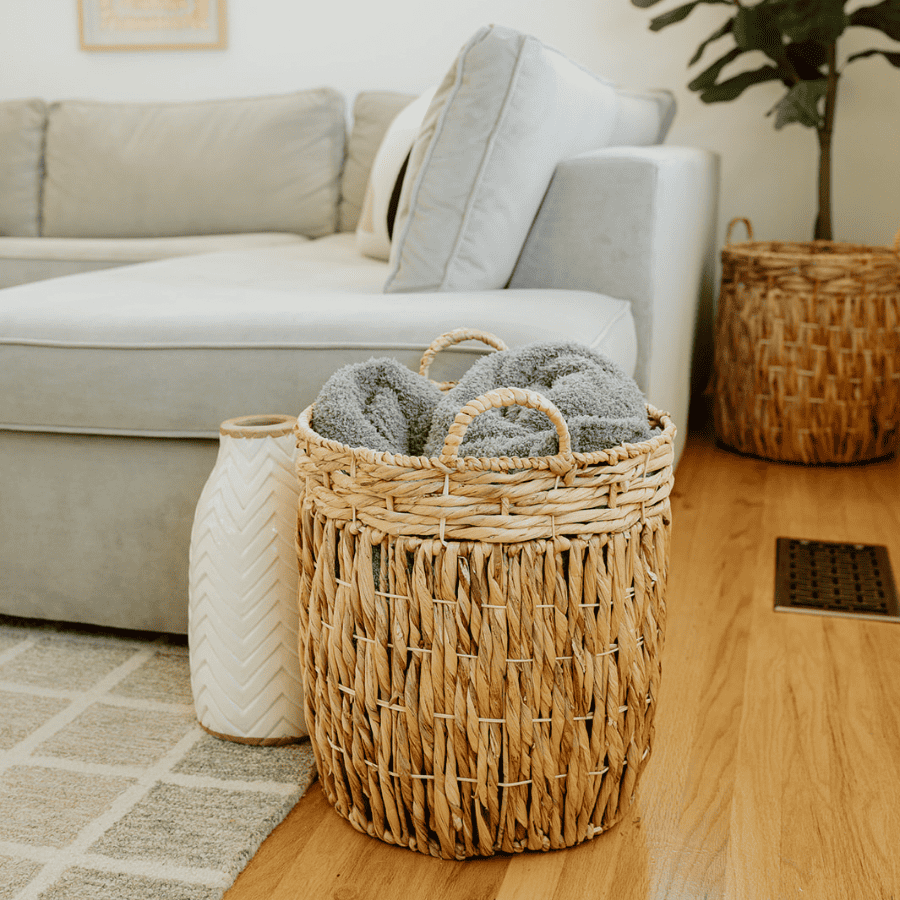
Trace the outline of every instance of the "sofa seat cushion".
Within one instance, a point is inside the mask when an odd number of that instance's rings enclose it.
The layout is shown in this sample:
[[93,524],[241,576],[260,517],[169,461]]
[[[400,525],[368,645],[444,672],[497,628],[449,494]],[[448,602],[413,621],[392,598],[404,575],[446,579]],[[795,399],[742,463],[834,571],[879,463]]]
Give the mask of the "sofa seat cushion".
[[340,185],[346,138],[344,98],[330,87],[277,96],[171,103],[116,103],[70,100],[50,105],[46,136],[42,235],[57,237],[151,237],[272,231],[292,232],[314,238],[336,231]]
[[61,276],[173,257],[255,247],[302,243],[308,240],[300,235],[284,233],[253,233],[159,238],[0,238],[0,288]]
[[[339,366],[387,354],[416,369],[423,350],[439,334],[463,325],[498,333],[512,347],[540,339],[577,339],[606,353],[631,373],[637,348],[629,303],[586,291],[524,289],[439,295],[429,294],[383,295],[381,291],[387,264],[358,254],[353,233],[343,233],[298,245],[252,249],[167,260],[11,288],[0,295],[0,429],[154,436],[216,437],[220,421],[239,415],[259,413],[298,413],[315,398],[324,382]],[[463,372],[482,350],[451,349],[439,355],[431,374],[438,380]]]

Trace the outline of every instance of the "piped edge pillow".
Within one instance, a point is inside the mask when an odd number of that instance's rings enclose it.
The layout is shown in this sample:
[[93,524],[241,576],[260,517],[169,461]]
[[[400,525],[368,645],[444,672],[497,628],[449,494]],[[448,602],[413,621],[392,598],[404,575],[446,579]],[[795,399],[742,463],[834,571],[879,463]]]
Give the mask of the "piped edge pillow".
[[423,120],[437,89],[435,85],[398,113],[389,127],[379,147],[371,168],[362,209],[356,231],[356,247],[363,255],[386,261],[390,255],[392,233],[403,179],[413,145],[420,130]]
[[[462,49],[437,91],[413,147],[399,202],[385,292],[483,290],[505,287],[557,164],[565,158],[612,145],[619,131],[628,142],[633,137],[623,120],[618,89],[535,38],[508,28],[492,25],[480,29]],[[662,123],[650,131],[655,139],[668,127]],[[656,110],[662,109],[655,94],[647,102]]]

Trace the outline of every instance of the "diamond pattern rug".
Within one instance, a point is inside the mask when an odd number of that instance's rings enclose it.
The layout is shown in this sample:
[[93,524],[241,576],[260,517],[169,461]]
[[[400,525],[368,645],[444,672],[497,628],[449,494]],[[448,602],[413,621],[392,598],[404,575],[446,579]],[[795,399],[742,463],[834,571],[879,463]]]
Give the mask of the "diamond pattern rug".
[[191,695],[188,650],[177,638],[143,638],[82,629],[73,631],[0,617],[0,900],[219,900],[269,833],[282,821],[316,776],[310,742],[284,747],[256,747],[218,740],[197,726]]

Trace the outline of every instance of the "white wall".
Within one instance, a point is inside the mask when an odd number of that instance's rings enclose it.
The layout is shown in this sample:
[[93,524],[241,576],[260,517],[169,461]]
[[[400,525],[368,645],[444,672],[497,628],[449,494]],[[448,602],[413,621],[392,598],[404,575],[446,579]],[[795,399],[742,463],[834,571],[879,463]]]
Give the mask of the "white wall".
[[[748,216],[760,239],[809,239],[815,212],[815,165],[817,150],[814,132],[794,124],[777,133],[764,114],[782,95],[773,83],[754,87],[733,103],[705,106],[685,86],[699,66],[688,72],[687,63],[697,45],[722,21],[721,6],[701,6],[686,21],[654,35],[646,25],[656,10],[638,10],[627,0],[317,0],[228,0],[229,40],[225,51],[157,52],[85,52],[78,49],[77,0],[0,0],[0,99],[33,96],[55,99],[78,96],[99,99],[193,99],[275,93],[326,84],[342,90],[350,101],[361,88],[418,91],[440,80],[461,44],[482,24],[496,22],[530,32],[601,74],[624,84],[667,87],[676,94],[680,108],[668,142],[709,147],[722,154],[723,170],[720,234],[732,216]],[[869,243],[889,243],[900,223],[900,71],[876,57],[851,64],[841,82],[835,141],[834,200],[835,234],[837,239]],[[856,29],[842,43],[841,55],[870,46],[892,46],[876,31]]]

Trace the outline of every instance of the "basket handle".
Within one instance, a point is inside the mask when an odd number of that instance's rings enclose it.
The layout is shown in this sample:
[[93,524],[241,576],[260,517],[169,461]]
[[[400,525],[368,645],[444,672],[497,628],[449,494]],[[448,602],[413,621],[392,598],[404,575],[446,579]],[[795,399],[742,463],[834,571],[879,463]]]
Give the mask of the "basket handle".
[[478,340],[500,351],[508,350],[507,345],[498,337],[490,333],[478,329],[458,328],[441,335],[435,339],[424,353],[421,360],[419,372],[423,377],[428,377],[430,366],[438,352],[450,346],[469,340]]
[[749,219],[744,217],[736,217],[731,220],[727,228],[725,241],[726,245],[730,245],[732,242],[731,237],[734,226],[739,223],[744,223],[748,236],[748,240],[753,241],[753,231],[751,223]]
[[441,459],[452,460],[457,458],[461,442],[468,427],[476,416],[492,408],[499,408],[517,405],[542,411],[547,415],[556,429],[559,440],[559,452],[555,458],[562,458],[571,468],[575,463],[572,454],[570,433],[559,409],[549,399],[534,391],[518,388],[502,387],[488,392],[472,400],[458,412],[448,431],[441,453]]

